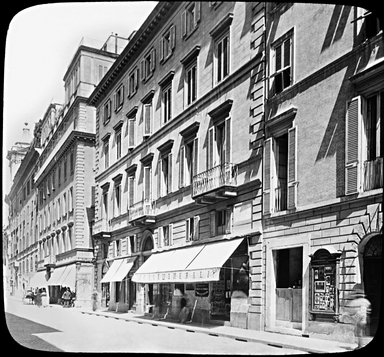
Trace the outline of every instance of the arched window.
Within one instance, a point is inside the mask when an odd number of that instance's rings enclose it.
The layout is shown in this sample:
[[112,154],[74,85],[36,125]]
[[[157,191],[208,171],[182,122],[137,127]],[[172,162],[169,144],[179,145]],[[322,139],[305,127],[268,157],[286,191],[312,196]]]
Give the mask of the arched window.
[[364,250],[364,257],[381,257],[382,255],[382,240],[381,240],[379,235],[375,235],[377,236],[372,237],[367,243]]
[[148,231],[146,233],[145,231],[143,237],[144,241],[142,250],[145,251],[149,251],[153,249],[154,247],[152,235],[152,233]]

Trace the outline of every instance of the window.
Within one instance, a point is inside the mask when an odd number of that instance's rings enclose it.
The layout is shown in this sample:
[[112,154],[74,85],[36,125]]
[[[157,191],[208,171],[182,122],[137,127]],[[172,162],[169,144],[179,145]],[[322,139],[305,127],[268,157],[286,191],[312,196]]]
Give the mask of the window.
[[160,42],[160,60],[161,62],[165,62],[172,54],[175,47],[175,27],[173,24],[166,33],[161,37]]
[[65,159],[64,162],[64,171],[63,169],[64,173],[64,183],[67,179],[67,159]]
[[173,245],[173,224],[170,224],[159,228],[158,235],[159,233],[158,241],[159,247],[164,246],[169,246]]
[[162,155],[159,160],[158,165],[158,197],[162,197],[167,195],[168,194],[172,191],[172,155],[173,154],[169,153],[168,154]]
[[169,83],[167,86],[162,89],[162,114],[163,124],[165,124],[171,119],[172,115],[172,83]]
[[54,191],[56,187],[56,172],[54,169],[52,172],[52,191]]
[[263,209],[265,214],[282,211],[295,208],[296,204],[296,133],[297,129],[294,127],[266,140],[264,144],[264,178]]
[[115,112],[119,111],[122,107],[124,102],[124,85],[121,85],[117,90],[115,93],[114,98],[114,103],[115,107],[114,108]]
[[73,211],[74,204],[73,199],[74,199],[73,192],[73,187],[70,187],[69,192],[68,206],[68,211],[71,212]]
[[185,221],[185,229],[186,237],[185,237],[187,242],[192,241],[193,241],[194,227],[194,219],[192,216]]
[[120,240],[116,240],[115,242],[115,246],[116,252],[115,250],[116,256],[121,256],[121,244]]
[[194,138],[180,147],[179,170],[179,187],[188,186],[192,184],[193,176],[197,175],[198,159],[198,138]]
[[103,190],[102,196],[103,198],[103,210],[102,214],[105,219],[108,220],[108,192],[107,190]]
[[102,65],[99,65],[98,68],[98,82],[102,81],[101,80],[104,76],[107,71],[107,67]]
[[127,121],[128,129],[128,149],[130,150],[134,148],[135,146],[135,118],[128,118],[128,123]]
[[197,61],[195,60],[185,68],[185,85],[186,101],[187,105],[189,105],[193,103],[197,98]]
[[293,79],[293,70],[292,61],[293,57],[292,52],[292,41],[293,35],[291,30],[287,35],[284,36],[272,45],[271,54],[272,52],[271,68],[272,72],[271,76],[272,80],[272,90],[273,94],[277,94],[281,92],[288,87],[292,85]]
[[231,118],[229,117],[217,123],[209,129],[208,134],[208,169],[211,169],[217,166],[223,167],[231,163]]
[[229,36],[229,31],[228,31],[215,41],[215,61],[216,83],[218,83],[228,76],[229,72],[230,59]]
[[136,92],[138,88],[138,80],[139,72],[138,68],[136,68],[129,74],[128,83],[128,93],[129,97],[133,96]]
[[134,177],[133,175],[128,177],[128,208],[132,207],[134,205],[135,201],[135,175]]
[[57,207],[56,205],[57,209],[57,220],[60,220],[61,218],[61,209],[60,202],[60,198],[58,198],[57,201]]
[[111,117],[111,101],[109,98],[104,105],[103,117],[103,121],[104,125],[108,123]]
[[155,62],[156,60],[155,49],[151,49],[145,56],[142,60],[140,64],[140,66],[141,80],[144,81],[148,80],[152,75],[155,69]]
[[65,216],[67,212],[67,200],[66,193],[63,193],[63,198],[62,211],[62,215]]
[[144,169],[144,200],[146,201],[150,201],[151,199],[151,167],[149,166],[144,166],[143,171]]
[[104,140],[103,148],[104,160],[104,167],[106,170],[109,166],[109,136],[108,138]]
[[210,216],[210,222],[211,236],[227,234],[231,233],[232,225],[232,214],[233,210],[232,206],[228,206],[226,209],[217,210],[215,211],[211,211]]
[[130,252],[131,254],[136,252],[136,236],[134,235],[130,236],[129,237],[129,244]]
[[346,170],[345,174],[346,178],[346,194],[350,194],[362,191],[367,191],[379,188],[383,186],[383,132],[381,126],[381,119],[384,114],[384,91],[372,93],[364,97],[356,97],[347,103],[346,132]]
[[186,38],[197,28],[198,24],[200,21],[201,9],[200,11],[201,6],[200,2],[193,2],[188,5],[188,7],[183,11],[182,16],[182,37]]
[[151,101],[143,104],[143,110],[144,124],[144,128],[143,137],[145,137],[145,138],[150,136],[152,132],[152,122],[153,114],[152,99]]
[[70,156],[70,174],[73,175],[74,171],[74,153],[75,152],[71,151]]
[[58,168],[58,185],[60,188],[61,182],[61,164],[59,161]]
[[115,133],[116,149],[116,156],[117,160],[120,159],[121,155],[121,128],[118,128]]
[[114,217],[118,217],[121,213],[121,184],[120,182],[116,182],[114,188]]

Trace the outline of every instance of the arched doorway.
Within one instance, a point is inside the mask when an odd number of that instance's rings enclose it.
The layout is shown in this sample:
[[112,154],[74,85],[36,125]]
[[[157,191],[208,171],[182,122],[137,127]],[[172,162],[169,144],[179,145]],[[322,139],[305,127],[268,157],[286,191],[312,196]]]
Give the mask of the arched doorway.
[[380,307],[382,288],[382,243],[383,235],[377,234],[369,237],[364,247],[363,256],[363,278],[365,293],[368,299],[371,303],[371,309],[372,309],[370,318],[369,333],[373,337],[377,330],[380,314]]
[[[141,252],[142,256],[142,264],[147,260],[152,253],[152,251],[154,248],[154,244],[152,232],[149,230],[147,230],[143,232],[142,246]],[[143,309],[145,312],[149,312],[149,307],[153,305],[153,297],[154,293],[153,288],[153,284],[144,284],[143,289],[143,295],[144,293],[143,300]]]

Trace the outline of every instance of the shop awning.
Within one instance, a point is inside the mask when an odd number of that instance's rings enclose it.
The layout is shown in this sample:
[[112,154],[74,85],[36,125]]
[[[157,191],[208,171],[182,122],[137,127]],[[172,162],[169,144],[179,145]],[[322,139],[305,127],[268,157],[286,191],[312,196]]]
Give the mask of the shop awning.
[[66,267],[65,266],[63,267],[58,267],[54,269],[49,280],[48,285],[52,286],[55,285],[61,285],[61,278],[64,272]]
[[61,277],[61,284],[59,285],[66,287],[70,287],[71,291],[75,290],[76,284],[76,266],[74,265],[68,265],[70,266],[66,266],[64,271]]
[[29,287],[31,288],[35,288],[44,287],[48,285],[48,281],[46,278],[46,271],[44,270],[45,271],[40,271],[35,273],[31,278],[29,282]]
[[106,283],[122,281],[127,275],[131,269],[134,263],[136,258],[132,257],[133,258],[118,259],[113,261],[107,272],[103,278],[102,277],[101,283]]
[[151,255],[137,271],[132,277],[132,281],[139,283],[150,283],[183,282],[188,283],[197,282],[218,281],[221,268],[243,240],[243,238],[217,242],[196,246],[187,247],[159,253]]
[[51,285],[56,285],[60,286],[69,287],[73,290],[75,289],[76,281],[76,266],[73,264],[71,265],[55,268],[48,282],[48,285],[53,286]]

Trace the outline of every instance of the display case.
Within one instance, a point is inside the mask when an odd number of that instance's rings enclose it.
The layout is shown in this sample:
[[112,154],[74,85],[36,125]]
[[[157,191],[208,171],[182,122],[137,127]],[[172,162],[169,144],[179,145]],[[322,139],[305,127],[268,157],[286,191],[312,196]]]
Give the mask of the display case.
[[340,251],[326,249],[322,248],[317,250],[311,255],[310,274],[310,285],[311,303],[310,312],[312,320],[321,319],[330,319],[338,322],[339,309],[338,288],[338,274],[339,260],[341,253]]

